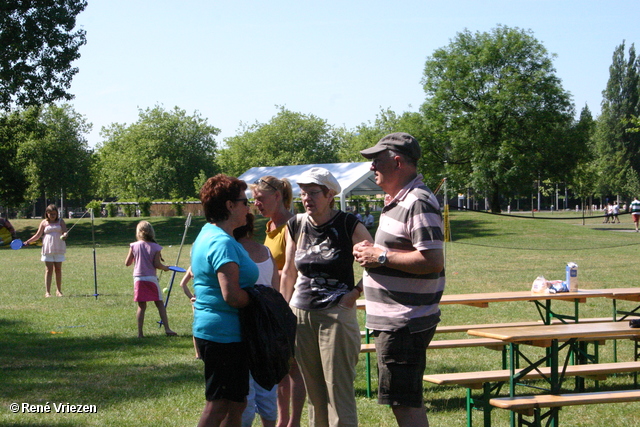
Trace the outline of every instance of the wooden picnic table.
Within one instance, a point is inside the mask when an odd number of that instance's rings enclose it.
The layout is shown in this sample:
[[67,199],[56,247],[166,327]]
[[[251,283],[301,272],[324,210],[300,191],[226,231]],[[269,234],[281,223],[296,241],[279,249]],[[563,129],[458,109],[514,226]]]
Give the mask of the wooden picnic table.
[[[562,322],[579,322],[579,304],[585,302],[589,298],[608,298],[613,299],[614,313],[612,320],[616,318],[616,299],[621,299],[635,301],[640,301],[640,288],[619,288],[617,289],[581,289],[576,292],[568,292],[552,294],[533,293],[529,291],[494,292],[486,293],[452,294],[444,294],[441,299],[440,304],[445,305],[455,304],[486,308],[491,304],[502,302],[512,302],[525,301],[535,303],[543,324],[550,325],[554,319],[558,319]],[[574,306],[573,314],[561,314],[552,310],[552,302],[556,300],[573,302]],[[370,353],[366,353],[367,386],[367,396],[371,395],[370,375],[371,365]],[[358,309],[366,310],[366,302],[364,298],[357,300],[356,305]],[[365,332],[365,343],[371,343],[368,328]],[[614,352],[614,360],[617,360],[617,346]],[[507,360],[502,360],[504,366]]]
[[[640,316],[640,305],[636,306],[633,310],[629,311],[619,310],[617,306],[617,301],[620,300],[640,302],[640,288],[613,288],[606,290],[611,294],[606,296],[613,300],[613,319],[618,321],[625,320],[630,316]],[[617,315],[623,315],[620,317]]]
[[[528,373],[545,365],[549,365],[550,371],[548,380],[551,394],[558,394],[564,377],[563,372],[559,367],[559,351],[565,348],[569,349],[563,367],[567,366],[569,358],[578,340],[597,340],[605,337],[616,336],[634,338],[640,337],[640,329],[631,328],[627,322],[602,322],[600,323],[576,323],[513,327],[504,327],[481,329],[472,329],[467,332],[472,336],[496,339],[508,343],[510,376],[509,385],[510,398],[515,396],[515,389],[519,379]],[[522,357],[522,345],[527,346],[544,347],[549,349],[544,356],[538,359]],[[515,360],[528,361],[529,365],[517,371]],[[554,419],[553,425],[557,425],[557,409],[549,415]],[[515,426],[515,418],[512,412],[511,417],[511,425]]]

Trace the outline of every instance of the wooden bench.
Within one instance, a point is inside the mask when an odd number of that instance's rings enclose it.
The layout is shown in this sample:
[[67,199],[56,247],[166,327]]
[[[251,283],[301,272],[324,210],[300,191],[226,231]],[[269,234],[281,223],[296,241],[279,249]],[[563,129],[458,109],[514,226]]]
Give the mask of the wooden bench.
[[[636,402],[640,401],[640,390],[622,390],[618,391],[593,392],[589,393],[577,393],[554,395],[539,395],[496,398],[490,399],[490,404],[495,407],[513,411],[518,414],[518,425],[534,426],[540,427],[543,419],[552,416],[557,417],[559,409],[565,406],[587,405],[594,404],[613,403]],[[534,417],[533,421],[525,421],[524,416]],[[541,409],[550,408],[548,412],[543,415]]]
[[522,321],[524,322],[502,323],[486,324],[464,325],[438,325],[436,329],[436,333],[449,333],[466,332],[471,329],[484,329],[500,327],[507,327],[514,326],[512,327],[525,326],[533,326],[541,324],[537,321]]
[[[479,338],[475,339],[462,339],[440,340],[432,340],[427,349],[445,349],[471,347],[484,347],[495,350],[501,350],[505,348],[505,343],[499,340],[487,338]],[[374,343],[363,343],[361,346],[361,353],[372,353],[376,351]]]
[[[472,347],[483,347],[494,350],[503,350],[506,346],[505,342],[499,340],[488,338],[462,338],[464,339],[432,340],[427,349],[446,349]],[[375,353],[376,351],[374,343],[362,343],[360,353]],[[600,344],[604,343],[607,340],[628,338],[628,336],[613,336],[613,335],[595,341],[591,339],[587,342],[596,342]]]
[[[504,382],[509,381],[510,375],[510,369],[499,370],[471,372],[463,372],[443,374],[424,375],[422,380],[439,385],[454,385],[463,386],[473,389],[482,389],[485,382]],[[622,362],[579,365],[571,365],[566,367],[565,375],[572,376],[581,376],[588,377],[595,380],[604,380],[607,376],[620,373],[636,372],[640,371],[640,361],[634,362]],[[538,371],[534,370],[526,374],[522,379],[539,379],[544,377],[550,375],[550,367],[541,367]]]
[[[448,385],[463,386],[467,388],[466,399],[467,425],[472,425],[472,408],[478,408],[484,410],[484,426],[491,426],[491,394],[499,392],[503,384],[510,380],[510,369],[489,371],[469,372],[463,372],[444,374],[424,375],[422,380],[439,385]],[[566,366],[565,376],[581,377],[588,378],[598,381],[603,380],[608,376],[621,373],[640,372],[640,361],[635,362],[611,363],[576,365]],[[531,371],[518,380],[534,380],[548,377],[550,373],[550,367],[542,367],[537,371]],[[472,390],[483,389],[482,396],[473,398]]]
[[[489,349],[502,351],[502,365],[504,368],[507,364],[506,344],[501,341],[488,338],[465,338],[461,339],[432,340],[427,349],[447,349],[471,347],[484,347]],[[503,324],[456,325],[447,327],[438,326],[436,332],[450,333],[453,332],[465,332],[470,329],[499,327],[506,326],[521,326],[542,325],[539,320],[534,322],[518,322]],[[376,352],[374,343],[370,342],[361,344],[361,348],[360,352],[366,354],[367,389],[366,393],[367,397],[371,397],[371,365],[370,354]],[[608,339],[627,338],[629,337],[612,337],[604,338],[598,341],[590,341],[599,344],[603,343]],[[366,337],[366,331],[361,331],[361,336]],[[373,335],[369,335],[369,339],[373,339]]]
[[[502,341],[489,338],[464,338],[462,339],[432,340],[428,347],[429,350],[440,349],[450,349],[476,347],[484,347],[493,350],[502,351],[502,368],[507,367],[507,359],[506,344]],[[376,352],[375,344],[371,342],[369,343],[362,343],[360,352],[366,354],[366,360],[367,386],[366,391],[367,397],[371,397],[371,364],[370,355]],[[624,338],[622,337],[608,337],[597,342],[598,345],[604,343],[606,339]]]
[[[502,352],[503,367],[506,362],[506,345],[503,341],[487,338],[478,338],[474,339],[462,339],[440,340],[432,340],[427,349],[446,349],[472,347],[485,347],[490,349],[503,351]],[[367,397],[371,397],[371,365],[370,354],[376,352],[375,343],[362,343],[360,352],[366,355],[366,362],[367,387],[366,391]]]

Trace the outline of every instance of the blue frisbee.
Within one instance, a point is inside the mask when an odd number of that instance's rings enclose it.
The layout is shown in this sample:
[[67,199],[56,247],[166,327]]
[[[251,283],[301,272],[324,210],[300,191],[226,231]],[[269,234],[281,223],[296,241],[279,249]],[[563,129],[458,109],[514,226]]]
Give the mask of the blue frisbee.
[[20,239],[14,239],[10,244],[11,249],[16,250],[21,249],[24,245],[22,240]]
[[173,271],[177,272],[181,272],[182,273],[186,272],[186,269],[183,268],[178,266],[169,266],[168,268]]

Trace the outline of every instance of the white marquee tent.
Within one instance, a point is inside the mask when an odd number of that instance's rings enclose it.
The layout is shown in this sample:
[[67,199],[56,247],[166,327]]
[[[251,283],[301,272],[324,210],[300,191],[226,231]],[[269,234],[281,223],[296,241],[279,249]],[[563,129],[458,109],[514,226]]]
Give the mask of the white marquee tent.
[[346,208],[346,199],[355,195],[370,195],[383,194],[383,192],[375,182],[374,173],[370,170],[371,162],[364,162],[360,163],[348,163],[314,164],[287,166],[263,167],[255,167],[248,170],[238,178],[250,184],[262,177],[269,175],[280,179],[285,178],[289,179],[292,184],[294,198],[299,197],[300,189],[296,184],[296,179],[305,171],[313,167],[322,167],[330,171],[339,182],[342,190],[338,197],[340,197],[340,205],[343,212]]

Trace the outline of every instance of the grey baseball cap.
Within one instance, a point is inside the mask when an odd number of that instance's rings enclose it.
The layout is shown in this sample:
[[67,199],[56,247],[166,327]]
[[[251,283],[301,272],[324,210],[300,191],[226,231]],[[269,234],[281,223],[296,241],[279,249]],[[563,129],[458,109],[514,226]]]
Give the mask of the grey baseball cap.
[[376,145],[370,148],[360,151],[360,154],[367,159],[371,159],[381,152],[387,150],[391,150],[405,155],[417,161],[421,156],[421,148],[419,143],[414,137],[407,133],[402,132],[398,132],[387,135],[378,141]]

